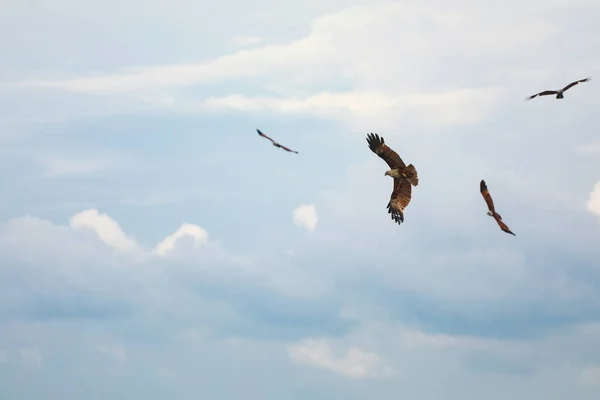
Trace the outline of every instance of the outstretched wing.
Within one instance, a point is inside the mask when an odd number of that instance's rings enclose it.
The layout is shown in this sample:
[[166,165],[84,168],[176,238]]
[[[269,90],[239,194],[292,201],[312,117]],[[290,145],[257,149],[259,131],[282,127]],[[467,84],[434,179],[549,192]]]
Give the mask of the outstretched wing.
[[404,210],[411,201],[412,186],[408,180],[404,178],[394,179],[394,188],[389,202],[387,206],[388,212],[396,223],[401,224],[404,220]]
[[491,212],[495,214],[495,210],[493,201],[486,184],[484,180],[480,180],[480,191],[486,203],[488,208]]
[[263,133],[258,129],[256,129],[259,135],[269,140],[274,143],[274,140],[272,139],[268,136]]
[[574,86],[578,84],[579,83],[586,82],[591,80],[591,77],[589,77],[587,78],[575,81],[571,83],[563,88],[563,91],[565,91]]
[[288,148],[282,145],[280,145],[281,148],[289,152],[292,152],[298,154],[298,152],[294,150]]
[[381,138],[376,134],[371,133],[367,135],[367,140],[369,148],[376,154],[386,162],[391,169],[401,168],[405,168],[407,166],[405,164],[397,153],[386,145],[383,138]]
[[559,92],[552,90],[546,90],[548,91],[543,91],[539,93],[533,95],[525,98],[527,99],[524,100],[530,100],[538,96],[542,96],[551,95],[557,94]]
[[499,215],[495,213],[494,218],[500,227],[502,231],[513,235],[516,236],[501,219]]

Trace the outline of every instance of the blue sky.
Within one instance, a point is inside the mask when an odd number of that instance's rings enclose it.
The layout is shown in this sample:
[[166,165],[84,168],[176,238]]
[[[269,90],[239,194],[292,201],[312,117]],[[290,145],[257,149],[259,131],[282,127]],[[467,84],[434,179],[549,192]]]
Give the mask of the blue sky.
[[[0,14],[0,134],[0,384],[6,399],[242,399],[461,399],[596,399],[600,386],[600,124],[597,119],[600,97],[596,80],[576,86],[559,101],[549,96],[524,102],[525,96],[589,76],[600,78],[599,28],[600,4],[590,0],[510,0],[494,5],[468,0],[454,2],[329,0],[288,2],[150,0],[146,1],[7,1]],[[393,223],[385,210],[393,183],[384,173],[388,166],[367,149],[366,133],[377,132],[421,175],[401,227]],[[517,237],[504,234],[489,216],[479,190],[479,180],[485,178],[497,208]],[[301,154],[284,153],[256,135],[256,127]]]

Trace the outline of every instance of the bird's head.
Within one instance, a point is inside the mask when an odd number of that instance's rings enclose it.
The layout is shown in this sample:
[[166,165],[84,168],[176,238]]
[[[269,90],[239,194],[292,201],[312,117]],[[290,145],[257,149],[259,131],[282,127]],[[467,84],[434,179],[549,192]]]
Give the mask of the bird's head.
[[488,210],[487,215],[493,217],[493,214],[490,210],[489,212]]

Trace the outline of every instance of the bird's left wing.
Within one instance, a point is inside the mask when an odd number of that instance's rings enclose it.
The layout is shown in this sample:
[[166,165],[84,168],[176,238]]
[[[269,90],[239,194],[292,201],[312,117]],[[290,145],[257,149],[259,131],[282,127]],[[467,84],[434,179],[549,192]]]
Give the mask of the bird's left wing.
[[263,133],[258,129],[256,129],[258,133],[260,136],[265,138],[269,140],[274,143],[274,140],[272,139],[268,136]]
[[392,219],[399,224],[404,221],[404,217],[403,213],[405,209],[411,201],[412,187],[409,181],[404,178],[396,178],[394,181],[394,187],[387,207]]
[[579,83],[586,82],[592,79],[589,77],[587,78],[575,81],[571,83],[563,88],[563,91],[565,91],[574,86],[578,84]]

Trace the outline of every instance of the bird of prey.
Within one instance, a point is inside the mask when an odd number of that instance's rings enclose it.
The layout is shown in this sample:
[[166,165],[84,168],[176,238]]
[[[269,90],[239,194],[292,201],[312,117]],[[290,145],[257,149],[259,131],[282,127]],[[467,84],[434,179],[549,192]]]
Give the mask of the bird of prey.
[[371,133],[367,135],[368,145],[370,149],[387,163],[390,169],[385,172],[384,176],[391,176],[394,180],[394,185],[390,200],[387,206],[388,212],[396,223],[401,224],[404,220],[404,211],[411,199],[412,186],[417,186],[419,181],[418,175],[416,169],[412,164],[406,165],[397,153],[385,144],[384,139],[376,134]]
[[280,148],[281,148],[286,151],[291,152],[298,154],[298,152],[282,145],[278,143],[263,133],[258,129],[256,129],[259,135],[271,141],[273,145],[274,146]]
[[508,227],[502,220],[502,217],[495,210],[494,204],[491,196],[489,192],[486,184],[484,180],[481,180],[480,185],[480,191],[486,203],[489,210],[487,214],[495,219],[497,223],[503,231],[516,236]]
[[587,82],[591,80],[591,77],[575,81],[569,84],[563,88],[558,90],[548,90],[526,97],[525,100],[530,100],[538,96],[541,96],[552,95],[556,94],[556,99],[562,99],[564,98],[563,93],[572,87],[578,84],[578,83]]

